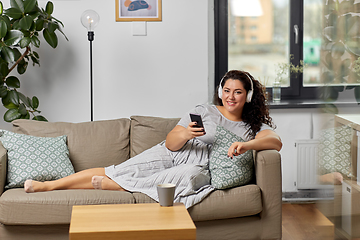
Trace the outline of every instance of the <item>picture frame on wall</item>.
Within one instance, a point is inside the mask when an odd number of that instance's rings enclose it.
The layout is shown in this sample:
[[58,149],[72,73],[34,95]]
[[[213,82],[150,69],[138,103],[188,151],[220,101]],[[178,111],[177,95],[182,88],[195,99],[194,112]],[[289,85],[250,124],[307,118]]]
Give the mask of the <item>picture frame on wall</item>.
[[131,21],[129,22],[136,21],[162,21],[162,4],[161,0],[115,0],[116,14],[116,21]]

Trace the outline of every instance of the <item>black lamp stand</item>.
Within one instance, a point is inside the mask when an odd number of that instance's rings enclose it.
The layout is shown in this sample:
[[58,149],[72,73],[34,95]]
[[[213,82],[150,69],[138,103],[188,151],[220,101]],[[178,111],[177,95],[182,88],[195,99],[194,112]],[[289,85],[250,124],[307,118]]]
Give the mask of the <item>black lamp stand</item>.
[[90,88],[91,108],[91,121],[93,121],[93,89],[93,77],[92,60],[92,42],[94,39],[94,33],[93,31],[89,31],[88,34],[88,39],[90,43]]

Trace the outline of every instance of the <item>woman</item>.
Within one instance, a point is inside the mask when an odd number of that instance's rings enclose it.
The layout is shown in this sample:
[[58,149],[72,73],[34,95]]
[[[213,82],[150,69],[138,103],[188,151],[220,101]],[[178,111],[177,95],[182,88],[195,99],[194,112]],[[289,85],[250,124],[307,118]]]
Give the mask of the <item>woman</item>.
[[201,115],[205,129],[196,127],[196,122],[191,122],[188,114],[181,119],[178,124],[167,136],[166,141],[116,166],[101,168],[88,169],[58,180],[42,182],[27,180],[24,187],[26,192],[35,192],[66,189],[98,189],[127,191],[144,193],[157,200],[156,185],[163,182],[173,182],[176,186],[175,201],[189,201],[187,207],[195,204],[201,200],[214,189],[208,182],[198,186],[189,186],[193,179],[208,175],[205,169],[208,164],[211,148],[215,138],[216,126],[220,125],[246,140],[246,142],[234,142],[228,150],[228,157],[232,158],[251,149],[256,150],[274,149],[280,151],[282,144],[280,138],[270,127],[274,127],[266,104],[262,85],[248,73],[242,71],[232,70],[225,74],[220,84],[218,96],[216,96],[217,105],[199,105],[190,112]]

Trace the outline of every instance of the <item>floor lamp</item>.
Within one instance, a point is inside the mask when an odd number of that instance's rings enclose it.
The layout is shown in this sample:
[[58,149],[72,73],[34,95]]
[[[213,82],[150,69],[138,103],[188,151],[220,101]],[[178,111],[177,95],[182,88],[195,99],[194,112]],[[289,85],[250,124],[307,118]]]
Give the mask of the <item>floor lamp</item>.
[[94,39],[94,29],[97,25],[99,23],[100,19],[99,15],[94,11],[92,10],[87,10],[82,14],[81,18],[81,22],[84,27],[88,30],[88,39],[90,43],[90,95],[91,115],[91,121],[93,121],[93,79],[92,60],[92,42]]

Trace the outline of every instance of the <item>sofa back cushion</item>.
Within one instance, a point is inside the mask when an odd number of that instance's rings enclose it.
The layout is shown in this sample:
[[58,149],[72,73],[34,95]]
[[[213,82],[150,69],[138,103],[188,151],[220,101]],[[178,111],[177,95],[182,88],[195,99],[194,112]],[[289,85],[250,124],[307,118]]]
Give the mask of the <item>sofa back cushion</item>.
[[14,132],[35,136],[46,137],[54,137],[63,135],[67,135],[67,143],[70,155],[70,159],[76,172],[89,168],[100,167],[105,167],[114,164],[118,164],[128,159],[129,157],[129,139],[130,119],[120,119],[78,123],[54,122],[45,122],[20,119],[12,122]]
[[145,116],[131,116],[130,143],[130,157],[132,157],[144,151],[144,150],[148,149],[165,140],[167,135],[176,125],[179,122],[180,118],[165,118]]

